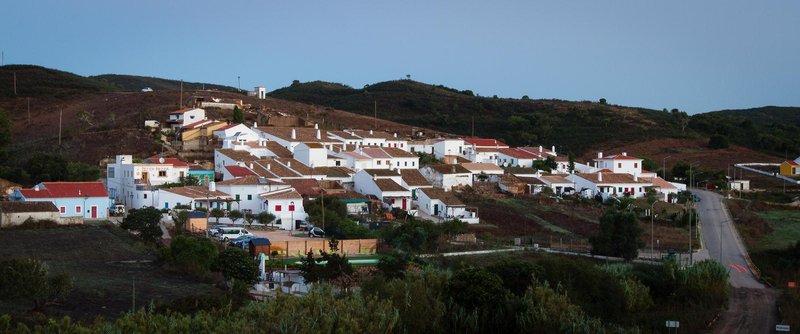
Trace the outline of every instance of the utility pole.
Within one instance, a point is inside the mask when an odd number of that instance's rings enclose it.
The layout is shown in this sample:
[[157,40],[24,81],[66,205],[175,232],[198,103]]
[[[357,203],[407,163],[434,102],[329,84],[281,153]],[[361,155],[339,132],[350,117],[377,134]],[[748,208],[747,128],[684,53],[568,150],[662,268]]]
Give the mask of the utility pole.
[[182,109],[183,105],[183,97],[182,99],[183,93],[183,81],[181,78],[180,85],[180,96],[179,105],[179,109]]
[[59,128],[58,143],[59,147],[61,147],[62,133],[62,124],[63,110],[60,109],[59,112]]
[[[689,265],[691,265],[693,256],[692,251],[692,231],[693,217],[694,197],[695,195],[690,191],[691,196],[689,200],[690,200],[689,213]],[[693,183],[692,164],[690,164],[689,187],[691,190]]]
[[29,97],[25,100],[27,100],[27,108],[28,122],[30,125],[31,121],[30,106],[30,99]]
[[237,76],[237,87],[239,92],[241,92],[240,81],[240,76]]
[[374,100],[374,129],[377,130],[377,102],[378,101]]
[[13,72],[14,84],[14,94],[16,97],[17,93],[17,77],[15,72]]

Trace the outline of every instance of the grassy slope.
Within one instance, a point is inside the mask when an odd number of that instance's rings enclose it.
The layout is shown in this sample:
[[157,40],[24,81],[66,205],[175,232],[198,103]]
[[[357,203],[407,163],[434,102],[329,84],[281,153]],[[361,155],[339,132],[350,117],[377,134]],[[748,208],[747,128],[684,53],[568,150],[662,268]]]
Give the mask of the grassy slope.
[[14,97],[14,76],[16,76],[16,96],[32,97],[41,96],[49,96],[59,98],[65,98],[80,94],[115,91],[117,87],[112,84],[62,71],[31,65],[7,65],[0,67],[0,97]]
[[[469,135],[472,131],[471,120],[475,117],[475,135],[498,138],[515,145],[540,144],[547,146],[557,144],[561,150],[581,153],[587,150],[600,147],[602,143],[618,141],[646,140],[661,137],[681,136],[680,128],[670,113],[645,109],[605,105],[597,103],[550,100],[529,100],[477,97],[468,92],[463,92],[440,86],[435,86],[408,80],[381,82],[361,89],[354,89],[343,85],[321,82],[300,83],[270,92],[272,97],[328,106],[366,115],[372,115],[376,101],[378,117],[412,125],[426,126],[442,131]],[[508,119],[512,116],[518,116],[515,125]]]
[[[209,292],[213,290],[212,286],[187,277],[167,272],[151,263],[127,264],[118,261],[147,260],[155,260],[154,256],[148,249],[137,246],[133,239],[125,232],[115,227],[89,225],[43,229],[21,230],[0,230],[0,257],[31,257],[46,262],[51,272],[65,272],[74,278],[74,289],[63,303],[54,305],[48,308],[48,314],[56,316],[68,315],[74,319],[91,320],[99,314],[110,319],[129,309],[132,305],[131,292],[134,277],[136,281],[136,299],[137,307],[147,306],[151,301],[157,304],[188,296]],[[9,305],[0,304],[0,313],[7,311],[25,311]]]
[[699,114],[692,117],[690,127],[697,130],[709,134],[721,134],[727,136],[731,142],[767,153],[782,156],[787,155],[791,158],[795,157],[800,151],[800,139],[797,135],[800,131],[800,107],[777,107],[769,106],[765,107],[739,110],[726,110]]

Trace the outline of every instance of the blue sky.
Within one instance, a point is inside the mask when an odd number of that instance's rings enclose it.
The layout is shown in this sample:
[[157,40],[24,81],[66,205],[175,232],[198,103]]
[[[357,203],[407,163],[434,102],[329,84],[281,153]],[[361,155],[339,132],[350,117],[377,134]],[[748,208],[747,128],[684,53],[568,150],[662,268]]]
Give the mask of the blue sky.
[[110,73],[142,75],[237,86],[238,75],[243,89],[262,84],[270,90],[289,85],[292,80],[340,82],[355,87],[411,75],[414,80],[473,91],[484,96],[551,98],[574,100],[596,100],[602,97],[615,104],[653,108],[677,108],[693,113],[730,108],[745,108],[767,105],[800,106],[800,1],[591,1],[297,1],[126,1],[6,0],[0,7],[0,47],[7,63],[35,64],[85,75]]

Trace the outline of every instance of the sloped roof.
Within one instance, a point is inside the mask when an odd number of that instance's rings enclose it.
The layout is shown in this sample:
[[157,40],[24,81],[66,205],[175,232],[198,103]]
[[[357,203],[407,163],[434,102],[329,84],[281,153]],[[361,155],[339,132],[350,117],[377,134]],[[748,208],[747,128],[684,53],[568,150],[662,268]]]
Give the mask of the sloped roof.
[[235,178],[239,178],[247,176],[254,176],[257,174],[255,173],[249,169],[244,167],[233,165],[228,165],[223,167]]
[[230,200],[231,198],[229,195],[223,192],[215,190],[216,191],[209,191],[208,187],[200,186],[184,186],[186,187],[165,188],[161,188],[160,191],[164,191],[190,198],[197,200],[202,199],[211,198],[215,198],[219,197],[226,200]]
[[[189,167],[189,164],[177,158],[168,158],[164,157],[164,163],[162,164],[170,164],[174,167]],[[144,163],[145,162],[153,164],[161,164],[160,159],[163,159],[157,155],[144,159]]]
[[402,175],[398,173],[397,170],[383,169],[363,169],[363,171],[367,173],[371,176],[381,176],[385,177],[396,176]]
[[514,158],[521,159],[536,159],[540,157],[540,155],[529,152],[519,148],[504,148],[497,151],[500,153]]
[[199,109],[199,110],[203,110],[204,109],[196,108],[183,108],[185,109],[180,109],[176,111],[170,113],[170,114],[177,115],[183,114],[187,112]]
[[397,158],[417,158],[418,156],[414,154],[404,150],[398,148],[390,147],[383,147],[382,150],[386,153],[392,157]]
[[20,193],[26,198],[71,198],[94,197],[109,197],[105,187],[105,185],[101,182],[42,182],[43,188],[39,189],[38,191],[33,189],[19,189]]
[[[638,181],[634,181],[634,177],[632,175],[625,173],[578,173],[574,174],[589,181],[596,184],[646,184],[651,182],[645,181],[640,177]],[[598,180],[600,174],[602,174],[602,181]]]
[[442,164],[438,165],[434,165],[426,166],[436,171],[441,174],[470,174],[471,172],[467,169],[461,165],[455,164]]
[[431,183],[422,175],[418,169],[401,169],[401,176],[403,181],[409,186],[415,186],[413,187],[422,186],[431,186]]
[[286,183],[273,181],[265,178],[260,177],[254,174],[227,180],[215,183],[218,185],[283,185]]
[[328,177],[348,177],[355,173],[351,169],[344,167],[315,167],[313,173],[316,175],[324,175]]
[[792,160],[788,160],[786,161],[783,162],[792,166],[798,166],[798,163]]
[[596,158],[593,160],[637,160],[641,161],[642,159],[626,155],[620,154],[616,154],[618,155],[611,155],[600,158]]
[[560,175],[543,175],[541,176],[535,177],[549,184],[557,183],[566,184],[570,184],[574,183],[565,177]]
[[288,149],[282,146],[278,143],[273,141],[267,141],[266,144],[266,148],[274,154],[279,157],[291,158],[294,155]]
[[268,193],[260,194],[259,197],[266,200],[275,199],[295,199],[302,200],[302,196],[296,190],[292,188],[293,189],[275,191]]
[[334,135],[343,139],[348,140],[358,140],[362,138],[353,135],[345,131],[336,130],[334,131],[328,131],[327,130],[328,134]]
[[398,140],[400,139],[394,137],[393,135],[383,131],[372,131],[372,133],[369,132],[371,131],[365,130],[355,130],[351,132],[357,136],[363,138],[379,138],[391,140]]
[[292,186],[297,192],[303,196],[318,196],[321,192],[321,187],[319,183],[316,179],[287,179],[283,182]]
[[[333,141],[327,135],[326,131],[319,130],[320,132],[321,139],[317,139],[316,135],[318,130],[319,129],[300,127],[257,127],[258,130],[290,142],[324,142]],[[295,131],[295,139],[291,138],[292,129]]]
[[385,178],[387,179],[380,179],[374,180],[375,183],[381,191],[407,191],[409,190],[396,182],[392,179],[391,179]]
[[239,125],[242,125],[242,123],[231,123],[227,125],[216,130],[214,131],[222,131],[227,130],[231,128],[235,127]]
[[425,195],[432,199],[436,199],[448,206],[464,206],[466,205],[451,192],[447,192],[442,189],[436,188],[423,188],[418,191],[425,193]]
[[654,187],[658,187],[662,189],[677,189],[677,187],[671,183],[661,178],[656,176],[657,177],[639,177],[639,179],[643,181],[652,183]]
[[236,161],[245,162],[253,161],[259,158],[255,156],[246,151],[242,151],[230,149],[217,149],[216,151]]
[[60,212],[53,202],[47,201],[34,201],[32,202],[0,202],[0,212],[7,213],[14,213],[37,212]]
[[508,147],[508,145],[502,142],[492,138],[482,138],[472,137],[463,138],[465,143],[477,146],[494,147]]
[[472,172],[489,171],[495,171],[504,172],[503,168],[491,163],[462,163],[461,165],[468,170]]
[[366,146],[361,148],[361,152],[362,154],[372,158],[391,158],[391,155],[390,155],[384,151],[379,147],[366,147]]

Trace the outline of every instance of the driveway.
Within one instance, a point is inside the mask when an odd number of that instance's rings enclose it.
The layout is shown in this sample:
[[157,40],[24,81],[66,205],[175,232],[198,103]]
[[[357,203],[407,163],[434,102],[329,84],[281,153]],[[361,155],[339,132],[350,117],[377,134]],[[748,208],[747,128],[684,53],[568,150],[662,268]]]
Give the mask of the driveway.
[[776,311],[776,301],[779,294],[776,290],[767,288],[755,278],[746,249],[739,236],[734,226],[730,215],[722,202],[723,197],[716,193],[695,189],[691,191],[700,198],[700,202],[696,203],[696,210],[701,220],[702,234],[704,245],[708,252],[708,256],[719,261],[729,270],[729,282],[733,289],[728,309],[721,315],[714,329],[714,333],[767,333],[773,331],[777,322]]

